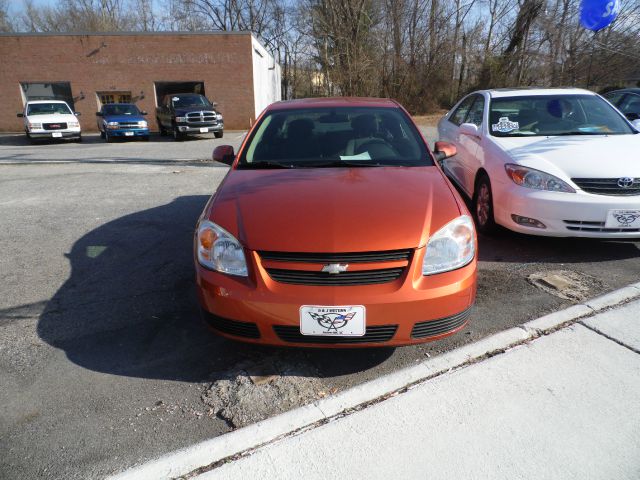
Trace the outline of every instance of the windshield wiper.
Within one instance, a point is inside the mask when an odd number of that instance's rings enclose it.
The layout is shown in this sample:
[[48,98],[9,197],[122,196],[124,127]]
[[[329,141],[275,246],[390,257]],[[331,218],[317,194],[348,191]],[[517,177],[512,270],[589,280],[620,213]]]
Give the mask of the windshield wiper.
[[286,164],[272,161],[259,161],[261,162],[243,163],[238,164],[238,169],[288,169],[295,168],[295,166],[290,164]]
[[353,167],[381,167],[385,165],[377,163],[367,163],[359,161],[352,162],[344,160],[333,160],[326,162],[310,163],[301,165],[302,168],[331,168],[338,167],[336,168]]
[[579,131],[572,131],[564,132],[553,134],[547,134],[547,136],[561,136],[580,135],[607,135],[611,133],[612,132],[597,132],[581,131],[577,130]]

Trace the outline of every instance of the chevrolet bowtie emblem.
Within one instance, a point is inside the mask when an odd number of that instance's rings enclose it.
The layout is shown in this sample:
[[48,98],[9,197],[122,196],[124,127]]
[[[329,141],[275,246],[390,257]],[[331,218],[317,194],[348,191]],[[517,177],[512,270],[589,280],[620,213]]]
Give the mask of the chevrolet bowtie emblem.
[[322,271],[331,274],[339,274],[339,273],[347,271],[348,267],[348,264],[342,265],[344,264],[337,264],[333,263],[335,264],[328,264],[323,266]]

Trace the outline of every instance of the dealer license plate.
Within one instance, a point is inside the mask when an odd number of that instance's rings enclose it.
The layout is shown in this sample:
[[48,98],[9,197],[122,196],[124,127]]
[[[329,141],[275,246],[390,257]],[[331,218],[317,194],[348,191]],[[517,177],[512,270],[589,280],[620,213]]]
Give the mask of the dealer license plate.
[[125,132],[124,135],[127,136],[133,136],[134,134],[134,132]]
[[203,128],[200,128],[200,132],[203,133],[207,133],[209,129],[205,127],[201,127]]
[[62,137],[62,133],[60,132],[53,132],[52,135],[53,138],[60,138]]
[[300,307],[300,331],[303,335],[326,336],[346,336],[350,337],[363,336],[366,330],[366,315],[364,306],[313,306],[305,305]]
[[610,210],[607,215],[605,224],[605,228],[635,229],[640,228],[640,210]]

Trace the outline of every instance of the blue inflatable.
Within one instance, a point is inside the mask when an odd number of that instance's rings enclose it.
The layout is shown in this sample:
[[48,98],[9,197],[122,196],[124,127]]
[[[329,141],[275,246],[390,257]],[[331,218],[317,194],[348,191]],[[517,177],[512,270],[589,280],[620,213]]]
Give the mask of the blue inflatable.
[[593,31],[597,31],[603,29],[614,21],[618,14],[620,9],[620,0],[582,0],[581,9],[581,23],[585,28]]

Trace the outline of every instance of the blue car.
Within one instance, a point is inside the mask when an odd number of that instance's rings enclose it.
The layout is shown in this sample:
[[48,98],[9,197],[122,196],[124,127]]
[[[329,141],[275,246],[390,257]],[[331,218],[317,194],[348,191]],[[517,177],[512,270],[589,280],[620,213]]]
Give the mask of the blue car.
[[144,117],[147,113],[138,109],[136,105],[125,103],[104,104],[100,111],[96,113],[98,129],[100,130],[101,136],[108,142],[112,141],[114,137],[131,138],[139,137],[145,140],[149,140],[149,131],[148,124]]

